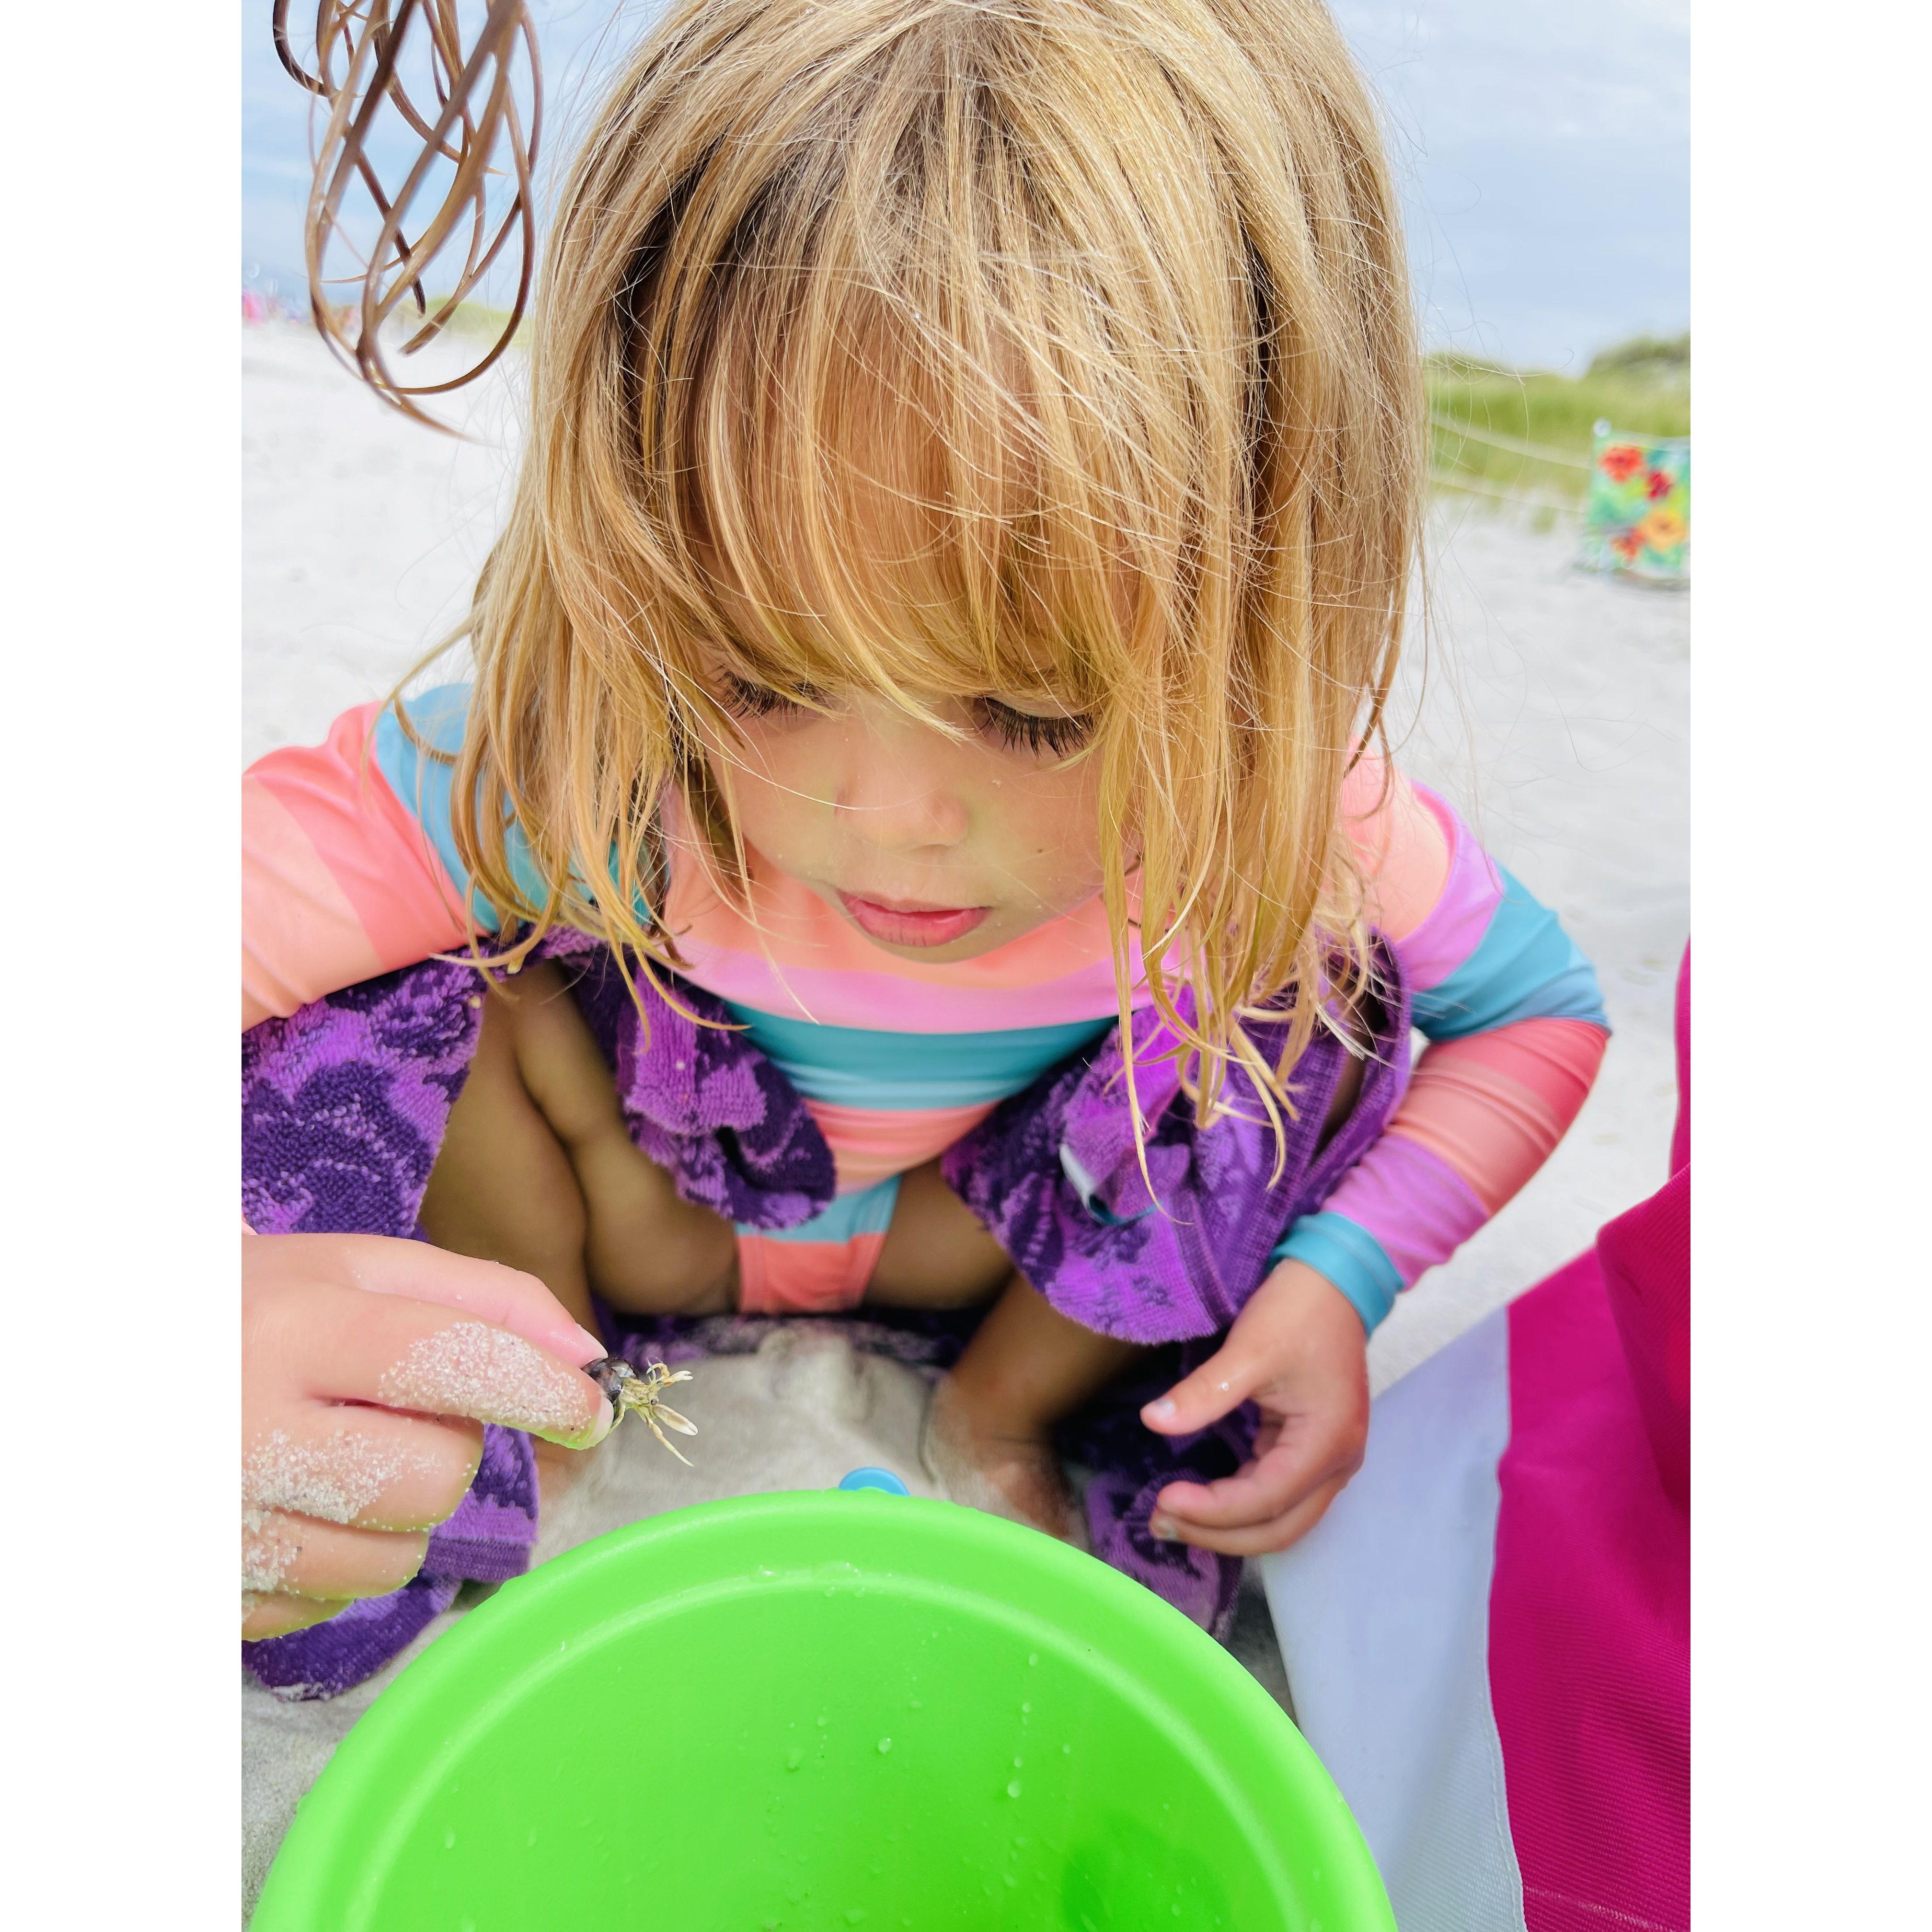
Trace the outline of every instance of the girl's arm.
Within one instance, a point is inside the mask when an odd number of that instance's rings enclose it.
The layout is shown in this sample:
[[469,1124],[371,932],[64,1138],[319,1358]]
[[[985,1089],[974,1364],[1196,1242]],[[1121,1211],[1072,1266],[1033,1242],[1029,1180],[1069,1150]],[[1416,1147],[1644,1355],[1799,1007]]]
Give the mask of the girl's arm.
[[1297,1222],[1273,1256],[1305,1262],[1342,1291],[1371,1332],[1388,1314],[1397,1294],[1449,1256],[1514,1196],[1547,1158],[1588,1097],[1609,1034],[1594,972],[1551,912],[1490,860],[1447,804],[1391,771],[1384,797],[1381,770],[1363,768],[1350,789],[1370,810],[1357,821],[1358,849],[1372,884],[1374,920],[1396,955],[1411,988],[1415,1023],[1430,1042],[1386,1130],[1318,1214]]
[[1398,956],[1428,1047],[1387,1128],[1318,1212],[1298,1222],[1273,1253],[1274,1268],[1214,1355],[1142,1413],[1149,1428],[1171,1436],[1204,1429],[1244,1400],[1254,1401],[1262,1418],[1252,1460],[1238,1473],[1208,1484],[1174,1483],[1162,1491],[1151,1534],[1244,1556],[1284,1549],[1312,1528],[1360,1462],[1370,1420],[1365,1337],[1387,1313],[1397,1292],[1450,1254],[1523,1184],[1561,1138],[1587,1096],[1608,1035],[1593,973],[1550,913],[1490,861],[1448,807],[1391,772],[1384,796],[1379,771],[1365,771],[1352,789],[1360,856],[1374,890],[1373,920]]
[[[370,977],[463,946],[475,931],[455,880],[463,877],[448,831],[451,767],[423,755],[383,706],[369,704],[343,715],[321,746],[276,750],[256,762],[243,776],[243,1028],[247,1028]],[[410,703],[410,716],[421,734],[444,749],[459,745],[469,692],[459,686],[443,687]],[[478,926],[490,909],[478,905]]]

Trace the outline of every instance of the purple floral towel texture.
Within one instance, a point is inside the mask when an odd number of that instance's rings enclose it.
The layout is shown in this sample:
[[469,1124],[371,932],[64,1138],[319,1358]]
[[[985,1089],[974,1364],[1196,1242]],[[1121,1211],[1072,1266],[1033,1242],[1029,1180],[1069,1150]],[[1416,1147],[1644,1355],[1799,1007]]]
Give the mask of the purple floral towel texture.
[[[1267,1254],[1292,1221],[1317,1208],[1382,1130],[1408,1079],[1408,1001],[1385,949],[1378,949],[1384,998],[1358,1100],[1325,1148],[1318,1136],[1347,1059],[1340,1042],[1321,1031],[1298,1065],[1282,1161],[1248,1076],[1232,1069],[1228,1096],[1238,1112],[1204,1132],[1194,1124],[1156,1015],[1136,1014],[1132,1043],[1152,1196],[1136,1154],[1119,1031],[1005,1103],[944,1158],[945,1178],[1060,1311],[1098,1330],[1155,1346],[1138,1372],[1062,1428],[1061,1452],[1092,1472],[1086,1502],[1094,1551],[1223,1638],[1232,1625],[1240,1562],[1151,1537],[1154,1501],[1165,1484],[1232,1474],[1250,1454],[1258,1417],[1250,1405],[1192,1438],[1161,1438],[1139,1424],[1138,1408],[1204,1358],[1267,1274]],[[331,996],[244,1038],[244,1210],[257,1232],[358,1232],[408,1236],[478,1036],[481,990],[470,966],[434,960]],[[747,1226],[796,1226],[832,1198],[832,1156],[796,1090],[742,1033],[696,1023],[728,1017],[716,998],[678,981],[673,1002],[647,990],[643,1024],[610,952],[583,934],[556,933],[539,950],[572,973],[575,998],[610,1064],[633,1140],[670,1174],[681,1195]],[[494,1582],[526,1569],[537,1524],[534,1462],[526,1437],[492,1427],[475,1485],[456,1514],[433,1535],[422,1572],[407,1586],[302,1632],[242,1646],[248,1667],[282,1696],[329,1696],[364,1678],[417,1636],[468,1578]],[[653,1320],[601,1311],[614,1346],[637,1364],[754,1351],[774,1324],[758,1317]],[[848,1325],[853,1343],[938,1376],[956,1359],[977,1318],[869,1313]],[[1264,1053],[1280,1033],[1256,1028]]]

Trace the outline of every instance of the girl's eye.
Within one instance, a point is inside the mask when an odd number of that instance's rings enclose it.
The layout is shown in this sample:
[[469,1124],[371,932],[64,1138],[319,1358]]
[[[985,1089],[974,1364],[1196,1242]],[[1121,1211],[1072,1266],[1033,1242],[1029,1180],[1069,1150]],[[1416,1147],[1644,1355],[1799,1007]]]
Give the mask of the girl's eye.
[[1034,753],[1066,758],[1083,746],[1091,735],[1094,724],[1090,716],[1062,713],[1040,714],[1019,710],[989,698],[976,700],[982,725],[1010,749],[1025,749]]
[[814,694],[806,692],[791,697],[776,689],[727,674],[723,680],[724,707],[734,716],[742,719],[794,713],[807,707],[802,700]]

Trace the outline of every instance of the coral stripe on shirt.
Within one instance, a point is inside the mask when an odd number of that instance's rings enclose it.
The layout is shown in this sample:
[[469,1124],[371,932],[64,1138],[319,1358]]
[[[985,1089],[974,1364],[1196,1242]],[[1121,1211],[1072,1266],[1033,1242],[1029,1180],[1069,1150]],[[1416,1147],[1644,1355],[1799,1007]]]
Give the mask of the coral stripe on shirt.
[[[260,980],[264,1012],[286,1012],[328,992],[463,944],[470,935],[460,898],[424,831],[364,752],[380,707],[371,704],[344,714],[321,746],[280,749],[258,760],[244,779],[244,926]],[[308,874],[288,881],[301,898],[292,908],[284,897],[273,861],[290,852],[286,835],[268,800],[296,824],[334,884],[334,893],[322,896]],[[359,938],[339,916],[344,903],[352,908]]]
[[1432,809],[1418,787],[1382,760],[1364,758],[1343,782],[1341,804],[1344,822],[1369,890],[1371,920],[1393,945],[1406,941],[1438,906],[1450,878],[1454,848],[1451,826]]
[[993,1112],[995,1102],[928,1109],[885,1111],[846,1106],[805,1097],[805,1105],[833,1153],[841,1194],[864,1188],[937,1157]]
[[1608,1040],[1602,1029],[1587,1022],[1552,1018],[1519,1021],[1490,1033],[1435,1043],[1423,1054],[1387,1132],[1426,1147],[1468,1183],[1490,1215],[1497,1212],[1544,1163],[1580,1108],[1591,1088]]
[[[242,790],[242,1024],[244,1030],[272,1016],[285,1016],[338,985],[372,976],[384,969],[354,906],[298,819],[280,802],[272,789],[252,775],[244,778]],[[308,962],[321,964],[320,977],[330,984],[312,985],[302,970]],[[346,982],[334,979],[339,972],[351,976]]]

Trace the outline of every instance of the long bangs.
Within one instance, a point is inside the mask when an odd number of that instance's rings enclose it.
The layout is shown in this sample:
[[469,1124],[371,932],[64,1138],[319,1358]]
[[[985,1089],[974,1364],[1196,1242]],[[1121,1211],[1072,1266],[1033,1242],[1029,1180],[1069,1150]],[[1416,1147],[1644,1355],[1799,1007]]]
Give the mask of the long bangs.
[[[1112,334],[1124,317],[1071,241],[1022,203],[996,104],[966,87],[938,92],[902,74],[874,92],[836,170],[823,158],[829,140],[805,143],[813,159],[758,183],[753,212],[731,221],[730,183],[713,184],[722,208],[712,223],[688,218],[634,352],[663,374],[663,413],[645,452],[662,545],[678,566],[662,589],[699,644],[743,674],[779,682],[938,697],[1047,686],[1084,710],[1130,688],[1157,628],[1168,564],[1186,549],[1186,479],[1156,478],[1160,453],[1148,426],[1175,412],[1173,397],[1108,394]],[[886,171],[862,165],[872,146],[922,157],[924,166]]]

